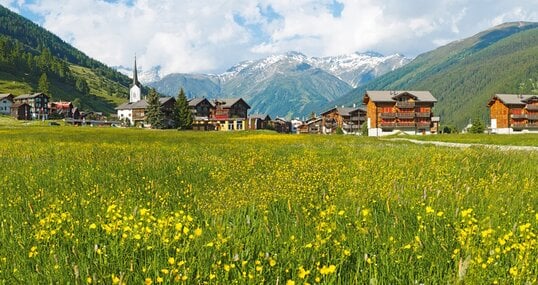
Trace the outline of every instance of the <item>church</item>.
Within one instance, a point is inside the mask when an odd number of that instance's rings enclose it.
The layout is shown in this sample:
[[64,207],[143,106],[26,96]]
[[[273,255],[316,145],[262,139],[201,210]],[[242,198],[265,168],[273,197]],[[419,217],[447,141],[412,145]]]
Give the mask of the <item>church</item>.
[[[142,86],[138,79],[136,58],[135,56],[133,74],[133,82],[130,87],[129,98],[129,102],[122,104],[116,108],[118,118],[122,121],[129,122],[129,125],[134,126],[138,125],[143,126],[147,126],[145,112],[148,106],[147,100],[142,99]],[[159,100],[161,105],[161,109],[165,116],[166,120],[165,124],[172,125],[171,117],[176,100],[172,97],[161,97]]]

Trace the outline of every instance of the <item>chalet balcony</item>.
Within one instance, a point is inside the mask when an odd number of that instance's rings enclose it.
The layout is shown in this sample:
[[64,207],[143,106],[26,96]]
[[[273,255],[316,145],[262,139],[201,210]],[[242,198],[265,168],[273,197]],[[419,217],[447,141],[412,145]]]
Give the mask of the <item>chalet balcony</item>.
[[416,115],[416,117],[421,118],[427,118],[431,117],[431,112],[417,112]]
[[380,117],[383,119],[395,119],[397,115],[396,113],[380,113]]
[[527,118],[527,114],[511,114],[511,118],[514,119],[525,119]]
[[415,128],[415,126],[416,126],[414,122],[398,122],[397,125],[398,128]]
[[431,126],[431,122],[418,122],[417,125],[418,128],[429,128]]
[[383,128],[396,128],[397,126],[397,124],[396,123],[382,122],[381,124],[380,122],[380,127]]
[[366,121],[366,116],[354,116],[349,119],[354,122],[361,121]]
[[538,120],[538,114],[527,114],[527,116],[528,120],[532,120],[534,121]]
[[538,129],[538,123],[531,123],[527,124],[523,123],[513,123],[515,124],[511,124],[511,126],[514,130],[531,129]]
[[526,105],[526,109],[529,111],[538,111],[538,105]]
[[413,119],[415,117],[415,113],[413,112],[401,112],[397,114],[398,118],[409,119]]
[[398,107],[400,109],[408,109],[415,108],[415,103],[413,102],[396,102],[396,107]]

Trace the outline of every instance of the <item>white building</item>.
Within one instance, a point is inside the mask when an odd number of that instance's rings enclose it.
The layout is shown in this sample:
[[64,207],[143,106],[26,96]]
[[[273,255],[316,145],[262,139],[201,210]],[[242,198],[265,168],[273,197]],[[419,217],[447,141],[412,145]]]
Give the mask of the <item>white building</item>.
[[11,106],[13,105],[13,101],[14,95],[10,94],[0,94],[0,114],[4,114],[9,115],[11,112]]
[[133,117],[133,110],[137,108],[137,103],[141,100],[142,84],[138,81],[137,70],[136,58],[135,56],[133,75],[133,82],[131,86],[130,91],[129,102],[121,105],[117,109],[117,115],[120,120],[129,120],[130,124],[133,125],[135,124],[135,120]]

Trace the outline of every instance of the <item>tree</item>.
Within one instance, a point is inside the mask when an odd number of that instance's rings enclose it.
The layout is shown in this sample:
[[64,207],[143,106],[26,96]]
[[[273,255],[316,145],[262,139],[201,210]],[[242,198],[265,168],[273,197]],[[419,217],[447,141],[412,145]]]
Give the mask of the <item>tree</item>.
[[80,98],[75,98],[72,103],[74,107],[79,108],[81,108],[81,102]]
[[43,72],[39,79],[38,84],[38,91],[46,94],[52,97],[50,93],[50,82],[48,81],[47,74]]
[[146,111],[147,123],[150,124],[152,129],[161,129],[165,127],[164,120],[164,115],[160,107],[159,96],[153,87],[149,92],[147,99],[148,105]]
[[192,114],[189,108],[187,99],[184,91],[182,87],[177,97],[175,109],[176,114],[174,114],[174,120],[177,122],[175,126],[181,129],[190,129],[192,126]]
[[477,134],[484,133],[485,129],[485,126],[481,119],[477,117],[472,121],[472,126],[468,129],[469,133],[472,133]]
[[360,127],[361,135],[364,136],[368,136],[368,126],[367,122],[364,122]]

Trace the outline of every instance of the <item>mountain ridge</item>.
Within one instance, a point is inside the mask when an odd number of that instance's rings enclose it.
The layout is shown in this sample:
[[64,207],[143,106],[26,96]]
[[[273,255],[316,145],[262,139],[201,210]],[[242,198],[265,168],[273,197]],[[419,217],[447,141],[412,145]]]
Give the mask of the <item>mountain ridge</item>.
[[[265,113],[286,117],[303,116],[352,90],[353,86],[358,86],[384,73],[406,64],[411,60],[399,54],[387,56],[372,52],[351,54],[332,57],[309,57],[297,51],[291,51],[283,54],[278,54],[255,60],[249,60],[241,62],[231,67],[221,74],[170,74],[163,77],[160,81],[149,83],[149,86],[156,88],[158,92],[171,96],[175,96],[180,88],[184,88],[188,97],[241,97],[247,100],[252,107],[252,112]],[[280,109],[273,106],[280,106]]]

